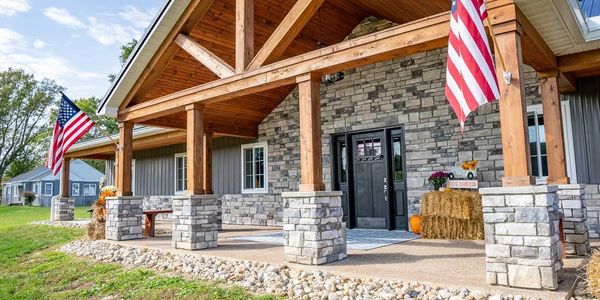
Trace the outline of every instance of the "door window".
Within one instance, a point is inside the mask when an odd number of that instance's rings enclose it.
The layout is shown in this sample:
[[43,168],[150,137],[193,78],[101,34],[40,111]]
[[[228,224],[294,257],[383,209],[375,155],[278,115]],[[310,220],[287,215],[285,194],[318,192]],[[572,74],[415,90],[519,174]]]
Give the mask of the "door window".
[[396,136],[393,139],[393,172],[394,180],[397,181],[403,181],[404,179],[403,169],[402,156],[401,140],[400,137]]
[[361,139],[356,141],[356,155],[357,159],[361,160],[368,159],[376,159],[381,158],[382,151],[381,146],[381,138],[367,138],[365,139]]

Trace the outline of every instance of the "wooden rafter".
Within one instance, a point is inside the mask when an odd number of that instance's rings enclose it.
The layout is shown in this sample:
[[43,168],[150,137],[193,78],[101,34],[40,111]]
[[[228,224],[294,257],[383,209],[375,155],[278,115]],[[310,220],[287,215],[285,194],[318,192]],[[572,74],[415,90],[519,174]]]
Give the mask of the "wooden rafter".
[[267,64],[274,62],[281,57],[281,56],[319,8],[326,0],[299,0],[292,8],[267,41],[256,55],[248,67],[248,70],[253,70],[261,67]]
[[198,43],[192,39],[188,36],[183,34],[179,34],[176,38],[174,42],[178,45],[189,54],[214,73],[221,78],[229,77],[235,74],[235,69],[229,65],[223,60],[209,50]]
[[556,59],[558,59],[558,69],[564,73],[591,69],[598,68],[600,69],[600,49],[599,49],[568,55],[560,56]]
[[134,98],[141,98],[146,92],[150,90],[163,71],[177,52],[179,47],[172,43],[179,33],[189,34],[199,21],[206,13],[215,0],[192,0],[165,40],[158,49],[121,104],[119,109],[126,108]]
[[242,73],[250,63],[254,56],[254,0],[236,0],[236,70],[238,73]]

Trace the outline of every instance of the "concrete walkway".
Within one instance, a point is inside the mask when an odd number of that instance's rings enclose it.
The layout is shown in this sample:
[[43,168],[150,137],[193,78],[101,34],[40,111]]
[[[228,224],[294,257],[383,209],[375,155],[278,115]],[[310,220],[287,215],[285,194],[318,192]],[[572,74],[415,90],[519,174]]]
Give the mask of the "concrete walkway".
[[[516,294],[539,297],[545,299],[564,299],[576,277],[576,270],[584,259],[577,257],[568,257],[565,261],[565,278],[560,285],[559,290],[553,292],[489,286],[485,280],[485,253],[483,241],[456,241],[419,239],[370,250],[349,250],[349,256],[342,261],[322,266],[314,267],[292,264],[287,265],[293,269],[316,269],[358,278],[380,278],[405,281],[415,281],[432,284],[448,288],[465,288],[493,293]],[[195,252],[172,249],[170,235],[160,235],[154,238],[146,238],[139,240],[117,242],[124,245],[160,249],[166,251],[188,253],[200,256],[214,256],[224,258],[257,261],[274,264],[283,264],[283,246],[228,239],[230,238],[281,231],[277,227],[239,226],[225,225],[219,235],[219,247]],[[168,223],[158,224],[158,228],[168,231]]]

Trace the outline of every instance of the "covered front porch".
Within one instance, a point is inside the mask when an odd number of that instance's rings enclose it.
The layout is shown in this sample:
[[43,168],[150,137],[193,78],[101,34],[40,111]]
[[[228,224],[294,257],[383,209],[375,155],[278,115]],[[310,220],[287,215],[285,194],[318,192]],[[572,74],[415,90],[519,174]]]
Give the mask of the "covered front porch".
[[[166,33],[167,37],[138,76],[118,81],[105,102],[104,112],[119,119],[119,146],[75,147],[66,156],[70,158],[114,159],[117,197],[108,200],[107,238],[125,243],[139,243],[211,253],[231,253],[263,255],[259,246],[226,251],[241,243],[229,240],[227,230],[219,232],[222,198],[214,192],[213,169],[228,168],[226,164],[213,165],[213,143],[217,137],[230,136],[260,140],[265,131],[259,128],[287,95],[296,93],[294,111],[284,112],[294,123],[277,126],[298,128],[298,135],[281,137],[281,142],[293,143],[292,149],[266,159],[280,169],[291,163],[300,181],[276,192],[280,177],[266,181],[269,172],[253,173],[249,182],[280,200],[283,246],[266,246],[277,260],[308,265],[332,264],[324,268],[354,269],[371,268],[392,276],[395,271],[382,262],[389,260],[398,269],[406,262],[418,263],[418,269],[429,270],[423,263],[437,262],[450,265],[446,270],[473,270],[473,282],[531,288],[560,289],[569,275],[562,259],[559,231],[560,203],[568,200],[570,216],[566,241],[571,253],[584,254],[589,250],[587,232],[579,227],[584,223],[581,186],[568,186],[559,90],[574,87],[572,70],[590,67],[575,59],[557,60],[556,56],[514,1],[488,1],[489,16],[508,70],[513,75],[509,83],[500,79],[499,126],[475,124],[472,129],[485,128],[489,134],[500,131],[499,145],[487,145],[486,154],[502,156],[498,169],[491,169],[494,177],[501,177],[502,187],[482,189],[486,238],[484,242],[414,241],[373,250],[382,252],[374,256],[348,249],[344,234],[346,227],[343,208],[344,195],[332,182],[323,162],[331,140],[324,132],[334,135],[345,132],[349,126],[323,127],[323,118],[336,118],[320,113],[326,109],[322,91],[332,73],[369,66],[413,55],[417,61],[423,53],[433,50],[438,68],[444,65],[445,54],[434,52],[446,46],[449,24],[449,2],[440,1],[433,5],[439,14],[429,15],[416,7],[409,17],[401,16],[401,8],[388,15],[381,6],[371,10],[397,22],[391,28],[344,40],[362,16],[349,5],[343,8],[358,13],[340,31],[330,36],[330,45],[304,47],[311,31],[299,36],[305,25],[313,31],[320,27],[320,21],[312,17],[323,3],[332,20],[341,18],[329,1],[298,1],[271,31],[271,38],[262,40],[263,47],[254,57],[253,31],[254,13],[252,0],[236,1],[235,37],[227,44],[214,37],[212,52],[197,43],[209,24],[201,18],[209,11],[234,12],[208,1],[193,1],[181,12],[181,19]],[[185,155],[181,162],[185,167],[184,193],[172,196],[173,223],[171,239],[162,238],[123,242],[142,239],[144,199],[134,192],[132,169],[135,151],[185,143]],[[538,76],[544,115],[547,120],[545,131],[548,167],[547,185],[535,186],[528,135],[524,72],[527,63]],[[421,133],[419,128],[443,126],[441,134],[456,135],[459,127],[444,116],[429,122],[414,121],[410,110],[406,119],[396,118],[391,125],[406,126],[411,133],[398,132],[402,144]],[[421,96],[417,87],[389,97],[383,85],[359,100],[366,103],[375,98],[406,98],[423,106],[441,99],[444,95]],[[425,133],[427,150],[413,144],[412,154],[423,151],[420,160],[429,161],[436,151],[461,144],[455,139],[428,141],[433,137]],[[409,214],[415,214],[418,204],[392,215],[395,207],[390,205],[387,227],[392,219],[404,227]],[[412,167],[400,181],[410,189],[411,182],[421,181],[428,168]],[[162,132],[134,139],[134,125],[169,127]],[[399,194],[419,200],[422,190],[399,190]],[[387,196],[395,187],[390,180],[382,180],[381,185]],[[442,165],[461,156],[459,152],[434,162]],[[408,106],[386,104],[399,114]],[[190,61],[197,64],[198,73],[188,71]],[[368,81],[376,81],[382,72],[375,71]],[[374,130],[367,124],[359,124],[360,130]],[[411,76],[423,76],[422,70],[409,72]],[[439,111],[426,111],[432,120]],[[62,190],[61,198],[68,198],[69,190]],[[441,82],[433,82],[428,89],[441,86]],[[459,280],[445,273],[446,279]],[[349,77],[362,75],[357,71]],[[411,66],[400,62],[403,68]]]

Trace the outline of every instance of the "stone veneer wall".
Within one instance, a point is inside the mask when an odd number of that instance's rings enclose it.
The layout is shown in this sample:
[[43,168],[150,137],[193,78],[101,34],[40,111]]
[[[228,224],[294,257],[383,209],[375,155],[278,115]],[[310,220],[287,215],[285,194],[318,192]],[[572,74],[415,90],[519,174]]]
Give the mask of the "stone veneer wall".
[[[154,210],[173,210],[172,202],[172,198],[175,196],[145,196],[143,203],[143,211]],[[172,214],[160,214],[156,216],[156,220],[172,220]]]
[[[409,215],[418,212],[421,196],[430,189],[425,179],[435,171],[450,169],[457,160],[479,160],[479,179],[481,188],[500,186],[500,179],[503,174],[502,150],[498,109],[497,103],[482,107],[469,118],[466,125],[464,138],[460,132],[460,126],[446,99],[444,92],[445,81],[446,49],[438,49],[345,71],[345,79],[330,85],[322,84],[321,93],[322,136],[324,173],[327,190],[331,189],[331,168],[330,135],[342,132],[392,126],[404,126],[405,134]],[[269,175],[269,190],[271,194],[298,190],[299,180],[299,146],[298,93],[294,90],[259,126],[259,141],[268,143]],[[527,103],[539,102],[538,82],[532,69],[528,68],[525,77]],[[359,36],[370,32],[374,28],[384,28],[391,24],[369,17],[351,36]]]
[[586,205],[587,213],[587,221],[589,233],[589,238],[600,238],[600,185],[594,184],[586,184],[585,191],[584,200]]
[[282,206],[283,201],[280,195],[258,194],[230,194],[222,196],[223,206],[223,223],[227,224],[246,225],[277,226],[282,226],[283,211]]

